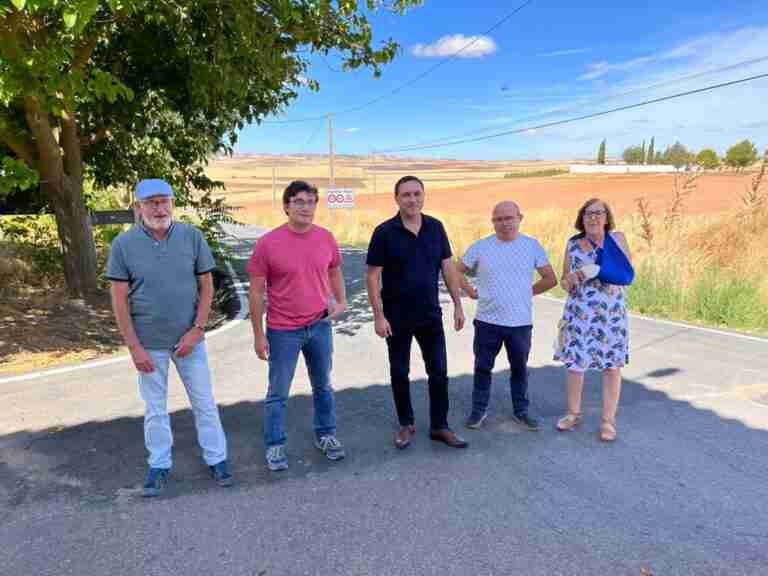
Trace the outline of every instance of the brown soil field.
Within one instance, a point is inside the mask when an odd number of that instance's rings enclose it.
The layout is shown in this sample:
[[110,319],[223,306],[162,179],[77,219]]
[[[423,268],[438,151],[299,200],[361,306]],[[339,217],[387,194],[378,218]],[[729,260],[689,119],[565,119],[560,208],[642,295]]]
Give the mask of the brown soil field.
[[[451,181],[450,176],[443,171],[438,175],[432,171],[425,180],[427,190],[425,210],[476,216],[487,214],[496,202],[510,199],[516,201],[524,212],[556,209],[575,212],[587,198],[598,197],[605,199],[617,214],[635,212],[638,198],[646,198],[653,212],[661,215],[672,200],[675,175],[666,174],[606,175],[590,175],[518,178],[498,178],[464,184],[462,176],[453,180],[454,186],[430,188],[431,183]],[[750,174],[703,174],[696,181],[696,188],[685,203],[686,214],[710,214],[726,212],[741,207],[740,198],[750,181]],[[385,213],[396,210],[392,195],[387,187],[385,192],[357,194],[356,205],[361,209]],[[242,207],[240,214],[251,214],[272,205],[271,200],[255,195],[240,195],[238,190],[234,195],[226,194],[232,203]],[[322,186],[327,185],[327,178],[315,179],[304,177]],[[686,176],[679,175],[680,185]]]

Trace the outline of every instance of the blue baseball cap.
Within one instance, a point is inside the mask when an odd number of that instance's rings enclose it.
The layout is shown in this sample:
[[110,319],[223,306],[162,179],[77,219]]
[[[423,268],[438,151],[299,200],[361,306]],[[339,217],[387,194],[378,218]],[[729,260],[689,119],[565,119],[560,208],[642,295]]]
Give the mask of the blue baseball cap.
[[137,200],[144,200],[150,197],[157,196],[161,196],[174,197],[174,192],[170,185],[165,181],[161,179],[144,179],[138,183],[135,189],[135,195]]

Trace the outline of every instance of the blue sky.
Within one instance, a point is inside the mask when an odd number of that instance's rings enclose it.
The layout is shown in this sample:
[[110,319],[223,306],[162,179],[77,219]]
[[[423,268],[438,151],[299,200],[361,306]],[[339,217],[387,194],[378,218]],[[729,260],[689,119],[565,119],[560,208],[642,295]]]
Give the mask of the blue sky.
[[[338,55],[314,59],[308,75],[320,82],[320,92],[305,91],[274,120],[314,117],[360,105],[399,87],[481,35],[464,53],[403,90],[361,110],[334,116],[334,140],[338,154],[365,154],[467,135],[489,134],[577,116],[760,73],[768,73],[768,4],[763,0],[731,1],[654,0],[628,3],[603,0],[572,2],[536,0],[486,36],[482,34],[523,0],[428,0],[402,17],[380,12],[371,18],[377,39],[392,37],[401,45],[401,52],[376,80],[368,70],[341,73]],[[655,136],[657,149],[679,140],[693,149],[712,147],[722,153],[730,145],[747,137],[763,148],[768,145],[768,78],[582,122],[465,144],[401,153],[409,156],[476,159],[591,158],[603,138],[607,139],[609,155],[618,156],[625,147]],[[326,122],[317,120],[308,122],[252,125],[241,132],[236,151],[279,154],[327,152]],[[760,62],[713,74],[708,71],[762,58]],[[692,75],[700,76],[682,82],[677,79]]]

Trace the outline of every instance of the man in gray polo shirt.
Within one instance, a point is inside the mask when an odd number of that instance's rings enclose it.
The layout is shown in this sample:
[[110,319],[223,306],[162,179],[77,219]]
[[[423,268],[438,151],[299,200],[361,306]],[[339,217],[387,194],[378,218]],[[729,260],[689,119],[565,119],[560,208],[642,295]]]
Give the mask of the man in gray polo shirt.
[[106,276],[111,282],[112,305],[117,323],[138,373],[140,393],[145,403],[144,432],[149,468],[144,485],[143,496],[156,496],[164,489],[172,463],[171,452],[173,440],[167,408],[168,374],[169,362],[173,362],[186,389],[192,408],[203,458],[219,486],[231,486],[232,477],[228,470],[226,440],[213,394],[204,335],[213,295],[212,270],[216,267],[210,250],[200,231],[192,225],[173,221],[173,191],[168,183],[158,178],[139,181],[135,192],[142,221],[113,240]]

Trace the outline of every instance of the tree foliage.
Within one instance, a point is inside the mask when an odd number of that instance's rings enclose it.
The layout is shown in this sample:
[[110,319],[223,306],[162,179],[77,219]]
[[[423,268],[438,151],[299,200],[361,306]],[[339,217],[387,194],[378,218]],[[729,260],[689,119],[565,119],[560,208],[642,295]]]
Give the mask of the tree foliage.
[[720,160],[715,150],[709,148],[705,148],[698,153],[696,157],[696,163],[700,166],[706,169],[713,169],[717,168],[720,164]]
[[694,159],[694,155],[682,144],[677,140],[673,145],[667,148],[664,152],[662,158],[662,163],[673,165],[678,169],[679,169],[692,163]]
[[644,149],[640,146],[632,146],[627,148],[623,152],[622,157],[624,161],[628,164],[642,164],[644,160]]
[[173,3],[137,0],[0,0],[0,193],[40,194],[54,211],[63,253],[65,277],[72,291],[83,294],[96,287],[95,249],[83,193],[83,181],[92,180],[97,188],[131,185],[146,176],[166,178],[173,184],[182,203],[192,198],[194,190],[210,190],[215,184],[204,175],[203,166],[211,152],[231,151],[240,128],[284,107],[305,87],[316,91],[320,85],[309,77],[309,59],[313,53],[339,52],[345,70],[368,66],[376,76],[399,48],[391,39],[374,48],[373,33],[366,14],[379,8],[401,13],[421,0],[345,0],[334,3],[323,0],[179,0]]
[[606,159],[606,141],[607,140],[603,139],[598,149],[597,158],[597,163],[605,165]]
[[754,144],[748,140],[744,140],[727,149],[725,159],[725,163],[729,166],[736,168],[738,170],[749,166],[755,163],[757,159],[757,150]]
[[655,163],[656,159],[655,150],[655,137],[652,137],[650,141],[646,155],[646,159],[645,163],[650,165]]

